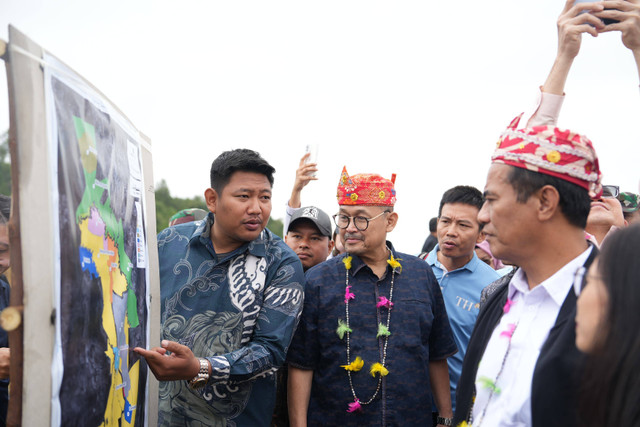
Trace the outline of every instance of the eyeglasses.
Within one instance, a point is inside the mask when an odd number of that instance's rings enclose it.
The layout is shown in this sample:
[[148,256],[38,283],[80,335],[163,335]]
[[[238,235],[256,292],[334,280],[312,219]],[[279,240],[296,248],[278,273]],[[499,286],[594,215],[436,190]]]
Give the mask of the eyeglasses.
[[580,267],[574,274],[573,288],[575,293],[578,298],[584,289],[586,285],[594,281],[603,281],[603,277],[594,273],[588,274],[588,268]]
[[574,292],[577,298],[579,296],[586,283],[586,274],[587,270],[585,267],[581,267],[575,272],[574,276],[573,285]]
[[337,227],[341,229],[346,229],[349,225],[352,219],[357,230],[362,231],[366,231],[369,225],[369,222],[374,220],[386,213],[391,212],[387,210],[382,212],[374,217],[370,218],[359,216],[352,217],[345,215],[341,214],[337,214],[333,215],[334,222]]
[[603,185],[603,192],[601,197],[604,198],[617,198],[619,194],[619,187],[614,185]]

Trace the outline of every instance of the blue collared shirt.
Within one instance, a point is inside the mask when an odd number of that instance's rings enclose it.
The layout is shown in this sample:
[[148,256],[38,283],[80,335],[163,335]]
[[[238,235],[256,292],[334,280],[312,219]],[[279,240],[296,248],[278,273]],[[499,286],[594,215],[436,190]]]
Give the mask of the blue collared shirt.
[[483,288],[501,277],[495,270],[480,260],[474,252],[471,260],[461,268],[448,272],[438,260],[437,255],[440,245],[436,245],[425,260],[431,267],[436,278],[439,282],[454,338],[459,351],[453,356],[448,359],[452,406],[455,412],[455,391],[462,368],[462,364],[466,350],[479,310],[480,295]]
[[160,382],[160,425],[224,425],[225,420],[232,420],[238,425],[269,426],[275,400],[275,371],[282,365],[302,308],[304,296],[304,277],[301,263],[293,251],[279,238],[265,229],[258,238],[227,254],[216,254],[209,236],[214,215],[210,215],[204,220],[178,225],[162,231],[158,237],[161,290],[162,337],[189,346],[197,357],[206,357],[212,365],[212,374],[208,383],[203,389],[196,391],[189,388],[186,381]]
[[[295,367],[314,370],[308,413],[308,425],[347,426],[431,426],[429,362],[446,358],[456,351],[440,290],[431,270],[423,261],[413,256],[395,252],[388,242],[394,256],[402,264],[402,270],[395,272],[389,337],[386,363],[389,373],[383,380],[378,396],[360,412],[347,413],[348,404],[354,401],[346,370],[340,366],[347,363],[346,336],[341,340],[336,333],[339,319],[345,320],[345,281],[347,273],[343,262],[344,254],[309,269],[306,274],[307,284],[303,314],[287,358],[288,362]],[[384,338],[376,338],[378,323],[386,324],[387,308],[376,308],[379,296],[390,297],[392,270],[390,266],[381,280],[358,256],[352,256],[352,267],[349,273],[350,290],[356,297],[349,302],[350,327],[353,331],[350,335],[351,362],[359,355],[364,361],[364,368],[352,374],[353,387],[359,399],[365,403],[375,392],[378,380],[368,372],[372,364],[381,360],[384,349]]]

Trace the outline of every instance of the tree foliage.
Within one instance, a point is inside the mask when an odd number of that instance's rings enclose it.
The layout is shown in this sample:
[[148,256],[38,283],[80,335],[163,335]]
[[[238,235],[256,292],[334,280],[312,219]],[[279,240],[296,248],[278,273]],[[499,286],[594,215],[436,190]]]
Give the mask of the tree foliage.
[[[208,210],[203,196],[195,196],[191,198],[181,198],[171,196],[168,186],[165,180],[161,180],[157,185],[155,191],[156,213],[156,226],[158,232],[166,228],[171,217],[180,210],[191,208],[197,208]],[[11,195],[11,170],[8,141],[9,139],[8,130],[0,134],[0,194]],[[268,224],[268,228],[277,235],[283,237],[283,222],[278,219],[270,218]]]
[[8,142],[9,140],[8,134],[8,130],[0,135],[0,194],[11,195],[11,172],[9,150]]
[[[156,186],[155,192],[156,210],[156,226],[158,232],[168,227],[169,219],[176,213],[181,210],[191,208],[198,208],[208,210],[203,196],[195,196],[191,198],[180,198],[171,196],[168,186],[165,180],[161,180]],[[281,237],[283,234],[283,222],[279,219],[270,218],[267,226],[272,232]]]
[[279,219],[275,219],[272,217],[270,217],[267,227],[267,228],[275,234],[282,238],[283,236],[283,221]]
[[201,196],[195,196],[191,198],[180,198],[171,196],[170,191],[165,180],[161,180],[159,184],[156,185],[155,193],[156,211],[156,226],[158,232],[168,227],[168,223],[171,217],[180,210],[191,208],[198,208],[208,210],[204,198]]

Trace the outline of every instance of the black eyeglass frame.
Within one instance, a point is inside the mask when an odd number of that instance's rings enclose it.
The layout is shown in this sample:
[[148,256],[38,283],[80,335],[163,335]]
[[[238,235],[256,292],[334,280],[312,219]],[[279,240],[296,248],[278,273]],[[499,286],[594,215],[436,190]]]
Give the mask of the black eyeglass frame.
[[[360,231],[364,231],[368,229],[369,223],[370,222],[380,217],[385,213],[389,213],[392,211],[386,210],[379,214],[374,217],[370,218],[365,217],[360,215],[353,217],[342,214],[334,214],[332,217],[336,226],[340,229],[344,229],[348,228],[350,224],[352,219],[354,224],[355,228]],[[347,218],[346,225],[342,226],[339,223],[339,218],[341,217]],[[358,222],[362,222],[362,221],[366,222],[364,228],[358,225]]]
[[[620,193],[619,186],[613,185],[603,185],[603,192],[601,197],[604,198],[617,198]],[[604,194],[607,193],[607,195]]]

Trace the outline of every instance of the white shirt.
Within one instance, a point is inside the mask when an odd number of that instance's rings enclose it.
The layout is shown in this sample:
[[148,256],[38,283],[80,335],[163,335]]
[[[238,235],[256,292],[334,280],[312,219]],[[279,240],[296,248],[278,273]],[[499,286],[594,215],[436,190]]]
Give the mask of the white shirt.
[[[509,311],[503,315],[499,323],[493,332],[478,368],[476,379],[476,397],[473,409],[473,427],[502,427],[531,426],[531,391],[533,374],[540,351],[548,336],[550,330],[555,323],[561,307],[567,295],[571,291],[576,270],[583,266],[592,250],[590,245],[589,248],[535,288],[529,289],[526,276],[522,269],[518,270],[508,285],[508,297],[512,302]],[[486,386],[486,380],[493,382],[501,390],[492,394]],[[516,326],[510,339],[507,331],[512,330]],[[503,372],[498,375],[504,362]]]
[[289,205],[289,201],[287,201],[286,205],[285,214],[283,222],[283,238],[287,233],[288,229],[291,219],[293,215],[299,208],[294,208],[290,206]]

